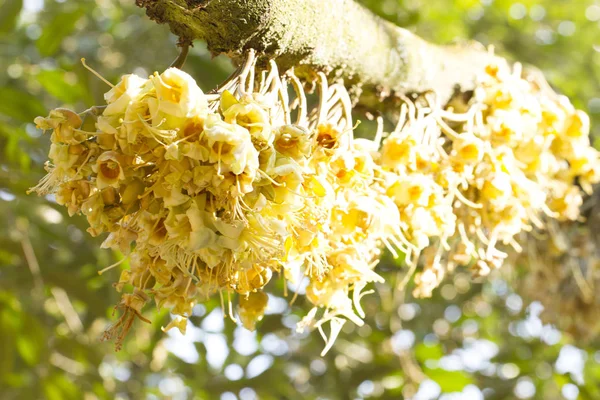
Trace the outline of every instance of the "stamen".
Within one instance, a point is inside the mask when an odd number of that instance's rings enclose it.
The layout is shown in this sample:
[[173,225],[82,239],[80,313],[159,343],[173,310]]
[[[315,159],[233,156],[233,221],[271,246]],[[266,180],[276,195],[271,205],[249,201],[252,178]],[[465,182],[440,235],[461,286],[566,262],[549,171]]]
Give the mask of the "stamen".
[[235,317],[233,313],[233,308],[231,298],[231,294],[229,290],[227,291],[228,303],[228,311],[230,319],[235,323],[237,323],[237,319]]
[[299,125],[303,125],[306,123],[307,113],[307,103],[306,96],[303,89],[302,84],[292,70],[289,74],[292,81],[293,87],[299,100],[298,113],[296,124]]
[[118,266],[127,260],[128,260],[129,257],[125,257],[117,262],[99,271],[98,270],[98,275],[101,275],[107,271],[112,269]]
[[96,71],[87,65],[85,58],[81,58],[81,62],[84,67],[101,80],[112,88],[115,88],[115,86]]

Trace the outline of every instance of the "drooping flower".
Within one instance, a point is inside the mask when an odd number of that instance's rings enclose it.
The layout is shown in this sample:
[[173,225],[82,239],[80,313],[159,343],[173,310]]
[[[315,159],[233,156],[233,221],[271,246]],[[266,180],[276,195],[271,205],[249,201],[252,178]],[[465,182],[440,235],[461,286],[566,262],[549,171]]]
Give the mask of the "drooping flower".
[[112,151],[108,151],[103,153],[97,158],[95,166],[96,178],[96,184],[99,190],[110,186],[113,187],[118,188],[121,181],[125,179],[124,169],[121,163],[123,163],[123,157],[116,152]]
[[427,297],[458,264],[469,267],[478,276],[502,266],[510,248],[519,251],[518,235],[544,226],[546,219],[577,220],[583,197],[600,178],[600,158],[589,142],[589,121],[564,98],[540,91],[533,80],[523,79],[518,69],[512,72],[501,66],[488,66],[470,102],[459,112],[444,108],[428,95],[414,101],[405,98],[395,130],[385,135],[381,120],[374,140],[354,138],[350,96],[341,83],[327,84],[325,74],[318,73],[320,104],[310,111],[300,84],[294,84],[297,98],[288,103],[285,80],[297,81],[293,74],[281,77],[272,61],[268,80],[253,80],[262,74],[250,74],[251,62],[216,94],[205,95],[187,73],[171,68],[146,80],[128,74],[104,96],[108,107],[85,122],[72,111],[58,109],[35,121],[41,129],[53,129],[47,175],[34,190],[41,194],[55,193],[57,202],[66,206],[70,215],[80,212],[87,218],[92,236],[109,233],[102,246],[123,252],[131,262],[114,287],[122,294],[123,316],[104,336],[117,339],[117,348],[149,299],[177,316],[165,329],[176,327],[184,333],[194,304],[219,294],[232,320],[236,312],[245,328],[255,329],[267,308],[269,283],[277,275],[291,281],[307,279],[306,298],[314,307],[297,327],[318,329],[326,340],[325,352],[330,349],[346,320],[361,326],[365,314],[360,302],[371,284],[384,281],[375,269],[384,246],[395,256],[402,255],[415,275],[415,295]]
[[[157,112],[163,115],[178,118],[190,118],[202,116],[207,112],[208,104],[203,92],[197,85],[194,79],[188,74],[176,68],[169,68],[161,74],[155,73],[150,79],[156,92],[157,104]],[[161,122],[157,120],[153,124],[160,124]]]

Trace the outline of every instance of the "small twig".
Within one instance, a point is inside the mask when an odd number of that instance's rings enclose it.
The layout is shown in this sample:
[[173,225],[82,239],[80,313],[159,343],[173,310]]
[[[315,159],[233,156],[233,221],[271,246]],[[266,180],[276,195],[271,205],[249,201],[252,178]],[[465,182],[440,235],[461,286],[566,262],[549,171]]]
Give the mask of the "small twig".
[[85,365],[77,361],[67,357],[57,352],[54,352],[50,355],[49,362],[56,367],[61,369],[66,372],[76,376],[81,376],[85,374],[86,370]]
[[43,298],[44,282],[41,273],[40,267],[31,242],[27,232],[28,228],[28,221],[17,221],[17,228],[21,233],[21,243],[26,262],[33,277],[34,285],[34,291],[35,297]]
[[[27,231],[27,221],[17,225],[17,229],[21,230],[21,243],[25,257],[27,263],[34,280],[34,289],[35,297],[42,299],[44,295],[44,284],[39,263]],[[81,333],[84,328],[83,324],[69,298],[67,294],[62,288],[52,287],[50,291],[56,302],[59,310],[63,316],[70,330],[75,333]]]
[[424,380],[428,378],[424,373],[417,361],[416,361],[412,352],[407,350],[401,350],[398,355],[402,370],[405,374],[407,379],[411,382],[416,384],[420,384]]
[[67,325],[72,332],[76,333],[80,333],[84,331],[84,326],[78,314],[64,289],[57,287],[52,287],[51,292],[57,304],[59,310],[64,317]]
[[417,262],[414,262],[410,264],[410,268],[409,270],[403,278],[401,282],[397,287],[399,291],[404,291],[406,287],[406,286],[415,272],[417,267]]
[[180,47],[179,54],[175,60],[171,63],[170,67],[181,69],[185,63],[189,50],[191,43],[187,41],[183,41],[180,39],[180,40],[178,44],[179,49]]

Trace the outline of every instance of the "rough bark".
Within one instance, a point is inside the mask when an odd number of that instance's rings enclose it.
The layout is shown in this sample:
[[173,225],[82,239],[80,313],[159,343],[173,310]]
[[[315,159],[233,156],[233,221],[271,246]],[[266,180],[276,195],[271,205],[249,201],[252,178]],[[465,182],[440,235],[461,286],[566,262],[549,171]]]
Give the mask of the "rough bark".
[[341,76],[350,84],[359,84],[365,89],[360,102],[368,104],[376,100],[376,96],[390,92],[408,93],[435,90],[444,102],[457,90],[467,91],[473,88],[477,74],[490,62],[505,62],[500,58],[489,54],[481,45],[471,44],[440,46],[428,43],[408,31],[383,20],[352,0],[136,0],[138,5],[145,8],[148,16],[159,23],[167,23],[173,33],[186,42],[199,39],[207,42],[209,49],[214,55],[224,53],[235,59],[246,49],[253,48],[263,57],[275,59],[283,69],[294,66],[299,75],[308,75],[318,69]]

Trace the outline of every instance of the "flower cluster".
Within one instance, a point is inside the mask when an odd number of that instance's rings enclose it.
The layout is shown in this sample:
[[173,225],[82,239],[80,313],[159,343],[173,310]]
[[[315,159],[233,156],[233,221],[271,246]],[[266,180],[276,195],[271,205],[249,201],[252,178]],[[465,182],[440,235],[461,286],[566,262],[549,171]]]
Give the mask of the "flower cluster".
[[[488,66],[464,114],[435,105],[435,98],[419,99],[415,105],[407,98],[396,130],[382,142],[381,164],[387,176],[387,193],[400,208],[402,236],[410,242],[404,250],[417,256],[424,249],[423,270],[415,276],[415,295],[426,296],[441,282],[445,273],[456,265],[469,265],[481,276],[502,265],[508,254],[498,247],[504,245],[512,246],[517,252],[522,251],[516,236],[536,228],[544,228],[546,219],[576,220],[583,197],[581,192],[591,193],[591,185],[600,181],[600,160],[598,152],[589,145],[589,120],[586,114],[574,108],[566,97],[555,95],[540,79],[524,78],[518,64],[512,72],[506,67]],[[417,258],[408,260],[416,267]]]
[[[385,136],[381,122],[374,140],[354,138],[349,94],[341,83],[329,85],[324,74],[318,74],[318,104],[310,110],[303,88],[293,71],[281,78],[274,62],[261,74],[256,74],[253,53],[237,74],[217,91],[205,95],[189,75],[174,67],[145,79],[128,74],[105,95],[106,105],[78,114],[66,109],[54,109],[47,118],[37,117],[36,126],[52,132],[47,176],[33,189],[41,194],[50,193],[72,214],[86,215],[91,236],[109,233],[102,246],[121,251],[130,262],[115,287],[124,292],[120,306],[124,311],[119,321],[105,333],[106,338],[116,338],[117,349],[136,317],[151,299],[177,316],[169,326],[184,330],[194,304],[213,295],[226,296],[230,317],[236,320],[232,298],[237,298],[237,316],[249,330],[263,317],[269,299],[264,289],[275,273],[298,285],[307,280],[306,297],[314,306],[297,328],[318,328],[325,338],[328,351],[346,319],[361,326],[364,315],[360,302],[368,283],[384,281],[374,270],[384,246],[397,256],[402,252],[413,273],[421,264],[423,268],[415,277],[415,295],[428,296],[454,265],[472,265],[480,275],[501,265],[507,254],[496,247],[501,243],[519,249],[516,234],[544,225],[544,218],[577,219],[582,196],[578,184],[587,192],[600,177],[598,153],[589,146],[587,115],[574,109],[566,99],[546,91],[540,83],[520,78],[521,72],[490,66],[464,114],[442,107],[429,97],[404,101],[395,131]],[[296,96],[290,101],[287,87],[291,82]],[[330,322],[329,339],[322,327]]]
[[[179,317],[169,325],[184,330],[195,303],[215,294],[228,296],[230,318],[235,319],[231,297],[238,294],[237,314],[246,328],[253,329],[264,313],[269,298],[263,289],[277,272],[290,281],[309,278],[307,297],[318,307],[327,309],[319,324],[343,316],[361,324],[360,291],[369,282],[382,279],[372,271],[379,256],[379,241],[392,230],[384,216],[398,211],[373,183],[378,169],[370,153],[377,150],[371,141],[353,139],[349,96],[342,85],[328,85],[324,75],[320,75],[320,103],[310,114],[302,87],[296,77],[281,79],[274,63],[258,85],[253,79],[253,64],[250,60],[238,76],[214,94],[204,94],[189,75],[174,67],[145,79],[128,74],[104,96],[108,105],[79,114],[63,109],[53,110],[47,118],[37,117],[36,126],[52,132],[47,176],[33,189],[40,194],[55,193],[57,203],[66,206],[70,214],[81,213],[87,217],[91,236],[109,233],[102,246],[125,253],[131,267],[123,271],[115,288],[125,292],[119,306],[125,310],[120,320],[106,332],[106,339],[116,337],[118,348],[136,316],[141,317],[142,307],[153,298],[159,308],[164,306]],[[291,80],[297,92],[297,119],[292,124],[287,97],[287,84]]]

